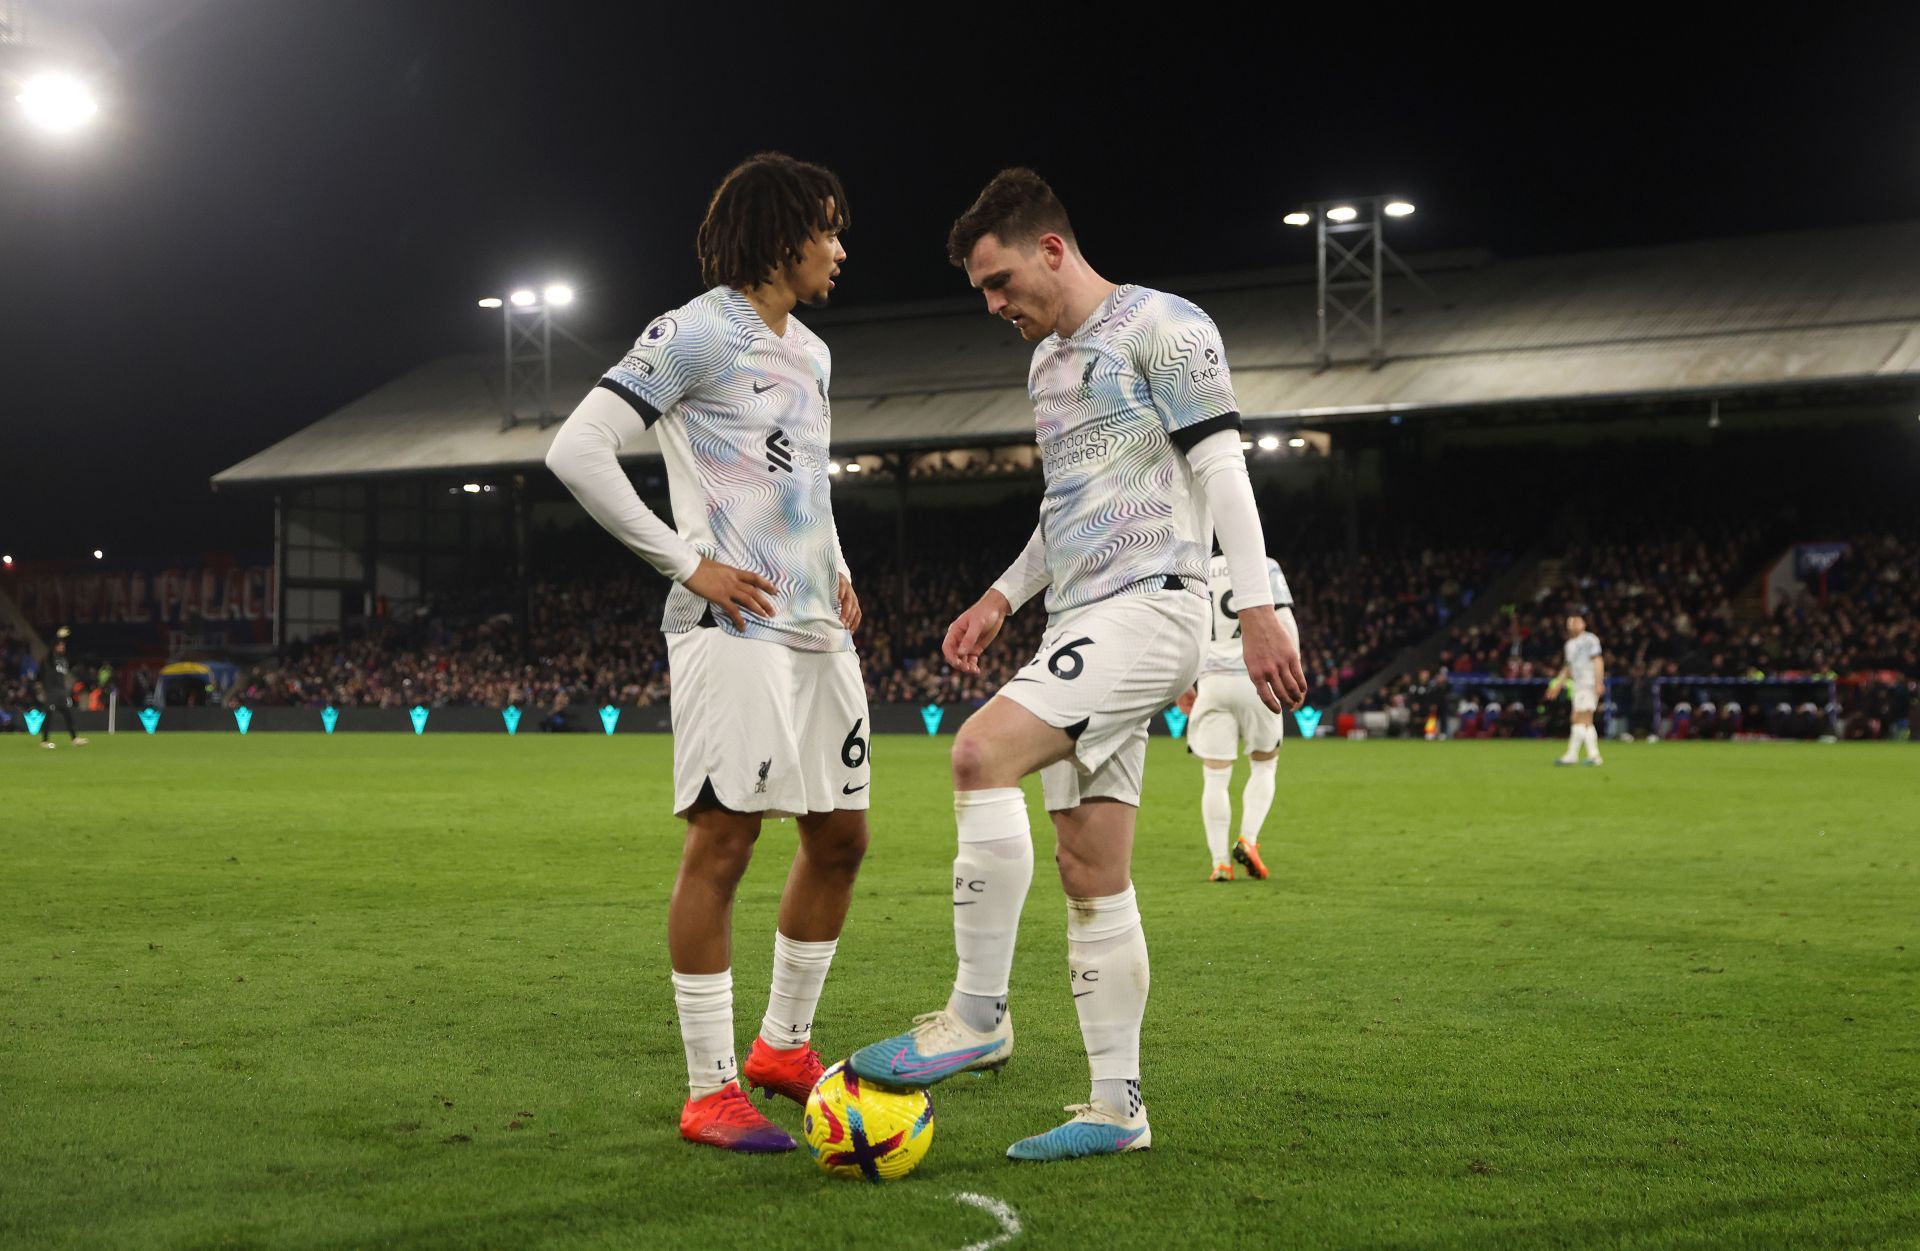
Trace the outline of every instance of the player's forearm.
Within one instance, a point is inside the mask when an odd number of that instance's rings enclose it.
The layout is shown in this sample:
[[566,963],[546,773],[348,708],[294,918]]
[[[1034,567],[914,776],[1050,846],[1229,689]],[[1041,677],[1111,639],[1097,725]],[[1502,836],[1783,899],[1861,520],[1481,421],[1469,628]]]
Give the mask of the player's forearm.
[[1282,629],[1297,648],[1299,644],[1300,634],[1296,618],[1291,607],[1278,607],[1276,611],[1277,618]]
[[989,589],[998,592],[1007,599],[1009,615],[1047,587],[1050,581],[1046,566],[1044,542],[1040,528],[1037,524],[1028,543],[1013,563]]
[[1238,429],[1214,433],[1193,446],[1186,454],[1205,493],[1220,547],[1227,561],[1236,612],[1274,604],[1272,588],[1268,575],[1264,535],[1240,443]]
[[837,522],[835,522],[833,528],[834,547],[837,573],[851,584],[852,580],[850,569],[842,548],[837,528]]
[[546,464],[599,524],[661,573],[677,582],[686,580],[700,565],[701,555],[643,503],[619,463],[617,453],[624,438],[645,429],[639,415],[606,388],[594,388],[562,426],[547,454]]

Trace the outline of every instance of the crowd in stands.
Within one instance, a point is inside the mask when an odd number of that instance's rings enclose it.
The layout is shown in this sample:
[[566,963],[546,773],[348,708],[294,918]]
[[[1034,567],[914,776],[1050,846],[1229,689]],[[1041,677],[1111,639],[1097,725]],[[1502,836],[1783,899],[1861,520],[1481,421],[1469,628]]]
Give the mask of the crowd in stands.
[[37,671],[36,661],[25,641],[8,632],[0,635],[0,733],[17,728],[18,714],[37,701],[37,690],[34,675]]
[[[1603,645],[1619,727],[1672,737],[1806,733],[1815,720],[1847,736],[1880,737],[1905,726],[1920,668],[1920,536],[1910,510],[1827,528],[1845,506],[1832,500],[1816,518],[1767,508],[1729,508],[1727,492],[1688,490],[1698,458],[1664,466],[1627,451],[1589,454],[1578,490],[1529,472],[1528,460],[1470,466],[1513,484],[1516,509],[1556,521],[1525,529],[1507,511],[1442,507],[1464,466],[1441,464],[1360,510],[1341,503],[1326,480],[1298,495],[1262,494],[1261,511],[1294,593],[1312,705],[1325,710],[1415,646],[1452,627],[1427,665],[1397,676],[1351,712],[1394,734],[1523,737],[1565,733],[1566,700],[1543,704],[1542,687],[1560,668],[1566,610],[1578,605]],[[545,577],[531,588],[524,634],[513,595],[504,588],[431,603],[417,612],[352,623],[344,634],[293,642],[218,696],[229,705],[550,707],[653,704],[669,697],[665,639],[658,627],[667,584],[585,523],[533,562]],[[874,703],[982,703],[1034,655],[1046,618],[1038,601],[1010,618],[975,678],[952,671],[940,653],[947,627],[1019,553],[1035,521],[1038,498],[1016,484],[999,504],[916,508],[909,514],[908,567],[897,566],[894,517],[849,504],[836,513],[865,614],[855,640]],[[1768,613],[1754,588],[1788,542],[1811,535],[1849,535],[1849,549],[1820,583]],[[32,703],[31,660],[18,640],[0,639],[0,710]],[[1493,613],[1484,594],[1524,555],[1545,558],[1547,575]],[[1659,688],[1660,721],[1654,722],[1657,678],[1781,678],[1780,687]],[[1731,481],[1761,471],[1773,445],[1756,444],[1754,456],[1730,462]],[[1837,682],[1835,708],[1808,706],[1819,679]]]
[[1478,591],[1498,576],[1510,556],[1480,548],[1442,550],[1428,549],[1388,553],[1358,561],[1343,554],[1311,556],[1286,569],[1302,634],[1302,660],[1310,685],[1332,698],[1381,669],[1404,649],[1425,638],[1471,605]]
[[[1813,737],[1825,731],[1878,739],[1906,723],[1920,672],[1920,532],[1889,523],[1856,531],[1822,587],[1811,586],[1764,616],[1759,595],[1743,615],[1734,602],[1779,552],[1752,526],[1691,534],[1673,540],[1573,548],[1559,564],[1560,577],[1540,585],[1529,601],[1480,624],[1454,629],[1438,659],[1437,670],[1403,674],[1370,696],[1363,711],[1385,717],[1391,733],[1420,733],[1434,723],[1464,737],[1528,737],[1555,733],[1566,712],[1539,704],[1540,686],[1512,687],[1484,680],[1543,683],[1560,671],[1566,612],[1578,607],[1605,648],[1615,710],[1625,731],[1679,738],[1710,738],[1755,733],[1778,737]],[[1684,677],[1778,681],[1779,686],[1673,686],[1656,701],[1653,682]],[[1833,703],[1808,696],[1829,680],[1835,683]]]
[[538,583],[532,589],[527,659],[521,660],[518,631],[511,611],[424,615],[411,622],[386,622],[354,637],[329,636],[291,644],[277,661],[256,667],[225,695],[228,705],[372,706],[393,708],[463,706],[565,708],[568,704],[642,706],[664,699],[668,689],[665,638],[657,628],[667,585],[643,570],[613,576]]

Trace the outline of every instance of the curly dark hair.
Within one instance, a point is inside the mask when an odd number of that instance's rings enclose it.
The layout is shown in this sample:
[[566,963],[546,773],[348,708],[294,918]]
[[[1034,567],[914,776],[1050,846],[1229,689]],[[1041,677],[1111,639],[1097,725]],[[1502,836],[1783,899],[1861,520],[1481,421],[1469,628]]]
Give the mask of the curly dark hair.
[[1075,236],[1065,208],[1050,186],[1033,170],[1021,166],[1000,171],[987,185],[970,208],[954,223],[948,239],[948,259],[953,266],[963,268],[975,244],[986,234],[994,234],[1005,244],[1029,244],[1045,233],[1055,233],[1074,243]]
[[769,280],[782,266],[800,261],[805,245],[816,231],[839,233],[849,229],[851,217],[846,195],[837,176],[827,169],[775,152],[753,155],[732,170],[714,192],[696,241],[704,284],[748,288]]

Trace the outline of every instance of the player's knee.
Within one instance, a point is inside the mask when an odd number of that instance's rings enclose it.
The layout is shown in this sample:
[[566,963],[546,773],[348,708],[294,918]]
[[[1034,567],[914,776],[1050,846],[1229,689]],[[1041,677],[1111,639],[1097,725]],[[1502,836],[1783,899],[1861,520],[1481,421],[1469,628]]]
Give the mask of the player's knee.
[[952,776],[955,789],[961,791],[984,789],[992,784],[994,762],[992,749],[984,735],[968,734],[968,726],[963,726],[955,740],[951,755]]
[[686,859],[689,871],[717,884],[730,885],[738,882],[747,870],[758,834],[758,829],[718,825],[696,827],[693,839],[689,840]]
[[1099,864],[1065,849],[1057,849],[1055,859],[1064,892],[1072,898],[1094,898],[1113,893],[1120,888],[1112,887],[1108,879],[1113,878],[1112,867]]
[[1082,871],[1085,863],[1063,844],[1057,843],[1054,857],[1057,869],[1063,883],[1068,883],[1070,879]]
[[1095,868],[1092,862],[1075,848],[1062,841],[1056,844],[1055,861],[1062,882],[1069,894],[1074,894],[1091,876]]
[[869,840],[868,830],[864,820],[846,822],[841,828],[820,832],[808,841],[807,856],[817,867],[851,880],[856,875],[868,848]]

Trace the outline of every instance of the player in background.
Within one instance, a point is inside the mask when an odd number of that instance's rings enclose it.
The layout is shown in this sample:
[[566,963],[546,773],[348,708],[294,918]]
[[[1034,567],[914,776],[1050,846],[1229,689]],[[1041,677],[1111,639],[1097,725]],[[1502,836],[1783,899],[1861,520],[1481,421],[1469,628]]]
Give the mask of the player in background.
[[[1256,879],[1264,880],[1270,875],[1259,854],[1259,835],[1274,798],[1278,751],[1283,737],[1285,717],[1261,701],[1247,678],[1229,567],[1224,556],[1215,554],[1209,564],[1209,593],[1212,607],[1210,637],[1201,675],[1195,687],[1180,696],[1179,708],[1190,715],[1186,731],[1189,749],[1201,762],[1203,771],[1202,820],[1212,861],[1211,881],[1233,881],[1233,861],[1238,861]],[[1266,565],[1275,612],[1297,651],[1299,636],[1290,590],[1278,563],[1269,557]],[[1228,837],[1232,813],[1230,783],[1233,766],[1243,745],[1249,757],[1250,773],[1242,793],[1241,827],[1229,860]]]
[[[825,169],[770,152],[741,163],[715,191],[697,241],[706,293],[654,321],[573,412],[554,441],[546,462],[599,523],[673,582],[661,627],[668,636],[676,814],[687,820],[686,840],[668,912],[668,942],[690,1090],[679,1123],[684,1138],[742,1152],[791,1151],[794,1140],[755,1109],[738,1082],[732,1012],[731,908],[765,817],[796,816],[799,841],[780,904],[770,1002],[743,1072],[747,1083],[802,1103],[824,1066],[810,1045],[812,1017],[836,948],[868,837],[867,704],[851,634],[861,616],[834,525],[828,478],[830,357],[826,346],[792,314],[797,304],[824,305],[846,253],[838,240],[850,217],[839,179]],[[616,456],[651,429],[666,463],[676,532],[639,499]]]
[[63,625],[57,631],[55,640],[39,670],[39,681],[46,715],[42,725],[42,748],[53,749],[57,746],[51,739],[53,714],[57,711],[62,718],[72,746],[76,747],[89,745],[90,740],[77,734],[73,717],[73,694],[74,676],[67,649],[71,630]]
[[1590,757],[1583,763],[1592,767],[1603,764],[1594,722],[1595,714],[1605,695],[1605,675],[1600,640],[1587,630],[1584,616],[1578,611],[1567,616],[1563,667],[1549,684],[1546,694],[1547,701],[1553,701],[1563,683],[1570,688],[1572,703],[1571,729],[1566,752],[1554,762],[1562,767],[1581,764],[1580,755],[1583,746]]
[[1039,653],[960,729],[951,752],[958,840],[952,883],[958,974],[946,1007],[918,1017],[909,1032],[856,1051],[849,1064],[862,1078],[920,1088],[967,1070],[999,1067],[1013,1054],[1008,992],[1018,924],[1035,863],[1022,778],[1037,772],[1057,836],[1056,860],[1067,899],[1069,973],[1092,1076],[1091,1096],[1063,1125],[1010,1146],[1013,1159],[1054,1160],[1143,1149],[1152,1141],[1140,1087],[1140,1033],[1149,984],[1148,952],[1129,871],[1149,721],[1195,681],[1207,635],[1206,560],[1215,528],[1232,573],[1247,671],[1268,707],[1299,706],[1306,689],[1296,649],[1278,622],[1264,565],[1266,549],[1240,443],[1240,420],[1218,331],[1201,310],[1175,295],[1105,280],[1081,254],[1063,205],[1032,170],[1010,169],[996,176],[949,234],[949,258],[985,296],[987,308],[1035,346],[1029,380],[1045,480],[1039,523],[1014,565],[951,625],[942,647],[949,665],[972,676],[1008,616],[1044,589],[1048,622]]

